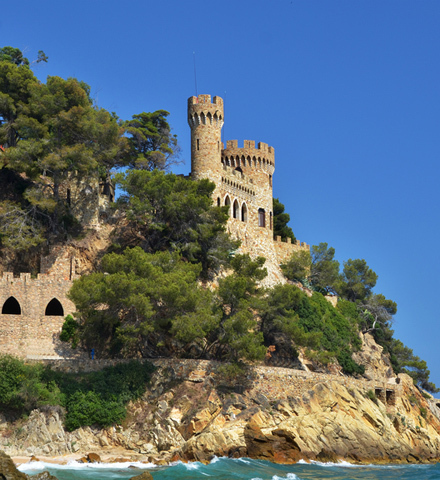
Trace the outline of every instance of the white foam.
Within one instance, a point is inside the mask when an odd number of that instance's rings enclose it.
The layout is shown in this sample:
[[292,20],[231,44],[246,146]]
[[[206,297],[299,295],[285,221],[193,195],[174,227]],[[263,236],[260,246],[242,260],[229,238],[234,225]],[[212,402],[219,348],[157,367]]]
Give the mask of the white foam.
[[[289,479],[290,480],[294,480],[299,478],[294,474],[292,473],[287,473],[287,476],[285,478]],[[278,477],[280,476],[274,475],[272,478],[272,480],[283,480],[284,477]]]
[[65,470],[97,469],[126,469],[130,468],[149,469],[157,467],[158,466],[152,463],[134,462],[101,463],[84,463],[72,460],[64,464],[57,464],[40,461],[34,461],[22,464],[16,468],[21,471],[27,472],[28,471],[43,470],[49,468]]

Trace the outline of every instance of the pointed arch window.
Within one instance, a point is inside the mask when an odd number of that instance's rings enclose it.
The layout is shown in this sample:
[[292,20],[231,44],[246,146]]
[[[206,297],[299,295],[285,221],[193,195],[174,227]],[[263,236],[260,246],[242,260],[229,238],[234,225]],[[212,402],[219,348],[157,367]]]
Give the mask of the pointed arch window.
[[237,200],[235,200],[233,206],[233,218],[239,219],[240,215],[240,210],[239,205]]
[[21,315],[21,308],[19,302],[15,299],[16,298],[12,296],[7,299],[3,305],[1,314],[17,315]]
[[45,311],[45,315],[48,316],[64,316],[64,311],[62,306],[58,299],[54,298],[48,303],[48,304]]
[[228,194],[225,198],[224,204],[229,207],[228,209],[228,213],[230,216],[230,208],[231,202],[229,197]]
[[241,219],[243,222],[247,222],[247,207],[245,203],[242,204],[241,213]]

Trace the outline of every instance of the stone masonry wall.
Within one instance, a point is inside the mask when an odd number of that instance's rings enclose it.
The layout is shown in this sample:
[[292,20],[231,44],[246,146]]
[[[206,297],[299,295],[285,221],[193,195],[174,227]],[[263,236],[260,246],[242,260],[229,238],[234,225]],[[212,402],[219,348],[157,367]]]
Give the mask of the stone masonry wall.
[[[77,277],[74,272],[75,260],[63,252],[57,251],[42,259],[41,269],[43,273],[38,274],[37,278],[31,278],[30,273],[23,273],[17,278],[11,273],[4,273],[0,280],[0,353],[15,355],[24,358],[38,358],[67,356],[74,357],[74,353],[66,343],[59,341],[59,333],[63,324],[65,316],[75,311],[75,306],[66,296],[72,285],[72,281]],[[16,314],[14,309],[10,310],[11,298],[13,303],[18,302],[20,313]],[[50,309],[46,311],[50,303],[54,305],[55,311]]]
[[214,182],[216,186],[212,196],[215,205],[229,206],[230,219],[227,227],[230,234],[242,242],[240,253],[248,253],[253,257],[262,256],[266,258],[267,277],[263,283],[268,286],[286,282],[279,265],[287,260],[292,253],[301,249],[310,249],[305,243],[292,244],[273,239],[273,177],[275,169],[275,149],[262,141],[257,145],[254,140],[244,140],[243,147],[238,147],[238,140],[227,140],[225,149],[221,141],[221,131],[224,119],[224,109],[223,100],[219,97],[214,97],[212,103],[210,94],[188,98],[188,120],[191,130],[191,177],[197,179],[206,178]]
[[[319,383],[337,382],[348,389],[356,388],[365,393],[369,391],[375,392],[384,402],[392,405],[395,400],[401,393],[401,384],[396,382],[396,378],[380,378],[373,380],[359,379],[341,375],[332,375],[280,367],[254,366],[250,375],[248,388],[253,392],[263,393],[270,401],[302,396]],[[210,377],[215,378],[217,369],[221,364],[220,362],[205,360],[160,358],[148,360],[159,368],[167,368],[169,372],[169,378],[199,382],[203,381]],[[127,360],[94,360],[80,361],[75,360],[71,361],[46,361],[55,369],[70,372],[95,371],[110,365],[114,365]],[[235,384],[236,390],[241,390],[241,384]],[[386,391],[391,399],[387,399]]]

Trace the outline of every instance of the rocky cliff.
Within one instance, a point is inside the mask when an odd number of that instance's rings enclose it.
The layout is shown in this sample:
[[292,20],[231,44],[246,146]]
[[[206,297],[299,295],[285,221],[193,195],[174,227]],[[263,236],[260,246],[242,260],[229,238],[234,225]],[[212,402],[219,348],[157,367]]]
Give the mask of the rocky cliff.
[[156,361],[158,367],[147,392],[141,400],[131,405],[125,423],[106,429],[81,428],[73,432],[66,432],[62,426],[62,410],[33,411],[29,417],[12,424],[3,419],[0,425],[0,448],[14,456],[81,456],[90,451],[98,451],[101,455],[153,461],[159,463],[177,459],[208,461],[214,456],[245,456],[278,462],[289,463],[302,459],[336,460],[343,459],[353,462],[415,462],[436,461],[440,460],[440,403],[415,388],[410,377],[403,375],[378,381],[272,367],[257,367],[241,382],[233,386],[216,374],[216,365],[211,362],[168,360]]

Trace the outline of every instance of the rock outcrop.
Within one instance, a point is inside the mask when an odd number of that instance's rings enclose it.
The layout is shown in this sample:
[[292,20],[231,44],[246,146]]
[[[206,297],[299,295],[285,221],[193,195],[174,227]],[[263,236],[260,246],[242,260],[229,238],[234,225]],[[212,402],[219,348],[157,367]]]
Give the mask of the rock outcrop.
[[161,362],[143,399],[130,405],[127,423],[104,429],[85,427],[70,433],[63,429],[61,411],[33,411],[28,419],[12,425],[3,420],[0,424],[0,446],[11,456],[40,456],[75,455],[79,458],[92,451],[108,456],[150,461],[160,464],[175,460],[207,462],[214,456],[249,457],[285,463],[291,463],[303,459],[334,461],[341,459],[362,463],[415,462],[438,461],[440,457],[440,403],[419,391],[408,376],[402,374],[370,390],[368,385],[375,385],[373,381],[279,368],[258,367],[245,383],[230,387],[208,369],[210,362],[199,362],[196,369],[192,364]]

